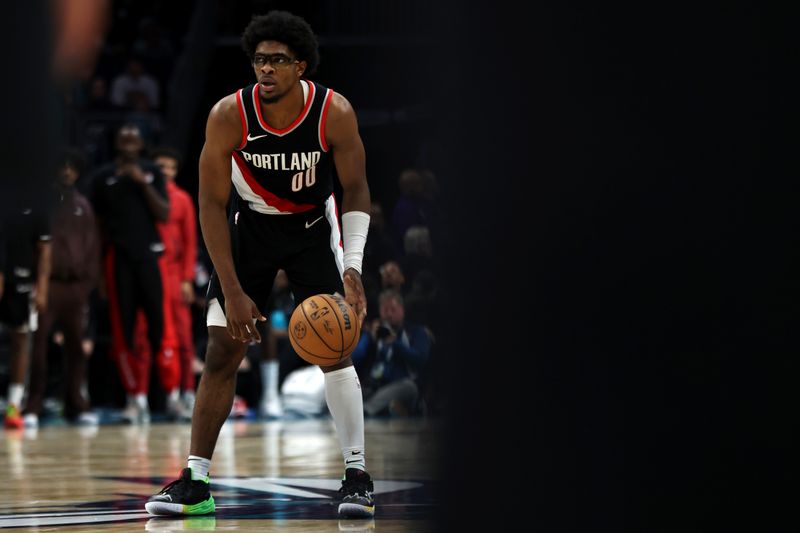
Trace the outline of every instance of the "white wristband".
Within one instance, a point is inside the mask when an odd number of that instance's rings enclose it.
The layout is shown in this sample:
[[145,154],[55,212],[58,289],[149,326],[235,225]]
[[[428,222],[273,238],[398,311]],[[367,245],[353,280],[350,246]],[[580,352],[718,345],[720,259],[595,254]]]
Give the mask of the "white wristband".
[[370,215],[360,211],[350,211],[342,214],[343,245],[344,251],[344,270],[351,268],[361,274],[363,255],[369,227]]

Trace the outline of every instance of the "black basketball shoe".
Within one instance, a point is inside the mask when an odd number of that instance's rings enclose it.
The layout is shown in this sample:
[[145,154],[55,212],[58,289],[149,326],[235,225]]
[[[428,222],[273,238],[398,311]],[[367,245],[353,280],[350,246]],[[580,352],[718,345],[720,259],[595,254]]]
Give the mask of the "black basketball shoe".
[[353,468],[348,468],[345,472],[345,476],[342,482],[342,487],[338,490],[342,495],[342,500],[338,508],[338,515],[344,517],[370,517],[374,516],[375,507],[372,493],[373,491],[373,483],[370,476],[367,472]]
[[196,480],[192,479],[192,472],[190,468],[184,468],[181,472],[180,477],[163,488],[161,492],[149,498],[145,506],[146,511],[153,515],[201,515],[213,513],[215,509],[215,503],[209,489],[209,478]]

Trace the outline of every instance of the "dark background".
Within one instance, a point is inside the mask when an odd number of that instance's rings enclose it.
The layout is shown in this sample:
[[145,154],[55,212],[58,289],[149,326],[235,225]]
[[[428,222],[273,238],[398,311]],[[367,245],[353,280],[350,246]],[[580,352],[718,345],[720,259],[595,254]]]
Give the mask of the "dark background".
[[[505,1],[480,2],[374,3],[333,15],[313,2],[292,3],[320,33],[348,35],[350,40],[324,42],[319,81],[345,94],[360,113],[372,192],[391,201],[397,173],[410,161],[423,161],[439,176],[450,223],[447,247],[450,339],[442,368],[451,387],[443,446],[442,531],[505,531],[520,519],[525,530],[708,531],[729,523],[764,528],[780,522],[796,504],[794,453],[797,449],[798,251],[795,87],[790,81],[797,66],[797,48],[791,38],[796,12],[771,12],[756,1],[707,4],[576,3],[531,8]],[[249,82],[247,65],[235,43],[216,48],[194,85],[199,100],[185,148],[188,158],[199,149],[207,110],[217,99]],[[220,38],[240,32],[253,9],[281,2],[231,2],[220,13]],[[197,180],[184,174],[184,187]]]
[[[519,518],[528,530],[589,530],[706,531],[725,526],[779,524],[792,508],[797,395],[798,242],[796,161],[787,166],[796,134],[788,134],[793,98],[787,82],[798,49],[787,39],[790,13],[770,13],[755,3],[641,5],[585,3],[523,9],[504,2],[484,2],[462,9],[445,48],[458,87],[449,117],[453,175],[460,186],[451,188],[454,221],[453,271],[462,289],[453,303],[453,322],[471,334],[459,336],[457,386],[445,464],[454,481],[446,516],[453,529],[505,531]],[[464,513],[464,507],[480,507],[482,514]]]
[[430,142],[432,110],[429,99],[431,58],[428,54],[433,38],[427,11],[422,2],[387,1],[378,4],[364,0],[315,2],[311,1],[256,0],[169,2],[155,1],[112,1],[113,18],[105,47],[98,61],[97,73],[110,79],[125,68],[126,51],[135,37],[136,24],[127,22],[153,16],[169,32],[178,56],[169,82],[162,93],[164,128],[159,141],[179,148],[187,160],[178,179],[180,185],[197,197],[197,160],[204,141],[206,120],[211,107],[222,98],[255,81],[253,70],[241,46],[241,34],[254,14],[263,14],[272,9],[285,9],[302,16],[310,23],[320,42],[320,64],[312,79],[345,95],[356,110],[367,154],[367,172],[373,195],[390,207],[397,197],[396,182],[401,171],[412,166],[430,167],[426,145]]

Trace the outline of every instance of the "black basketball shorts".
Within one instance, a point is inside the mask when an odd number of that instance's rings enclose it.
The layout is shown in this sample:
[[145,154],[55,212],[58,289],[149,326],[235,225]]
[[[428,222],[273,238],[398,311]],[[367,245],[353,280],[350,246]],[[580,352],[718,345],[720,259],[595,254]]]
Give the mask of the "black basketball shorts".
[[14,331],[22,332],[35,331],[36,329],[38,316],[32,302],[32,285],[29,281],[16,283],[12,281],[5,284],[2,298],[0,298],[0,322],[6,325]]
[[[331,196],[325,204],[305,213],[282,215],[268,215],[253,211],[242,202],[229,221],[232,254],[239,281],[244,291],[254,302],[260,310],[264,309],[271,291],[278,268],[286,272],[296,305],[311,295],[323,293],[330,294],[337,292],[343,295],[343,251],[335,199]],[[224,296],[216,272],[211,276],[207,297],[207,325],[226,327]]]

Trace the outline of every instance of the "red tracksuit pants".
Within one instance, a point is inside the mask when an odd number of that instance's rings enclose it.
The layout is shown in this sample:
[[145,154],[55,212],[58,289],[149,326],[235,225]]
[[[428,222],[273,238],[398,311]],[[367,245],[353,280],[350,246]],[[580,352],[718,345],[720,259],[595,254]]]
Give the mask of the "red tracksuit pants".
[[[163,289],[166,276],[166,264],[163,256],[157,260],[147,261],[132,261],[111,249],[106,255],[105,261],[112,339],[112,354],[117,364],[123,386],[128,394],[148,394],[150,380],[151,354],[156,353],[156,363],[161,384],[166,393],[178,387],[180,375],[180,365],[177,355],[175,334],[168,299]],[[142,334],[133,334],[138,329]]]

